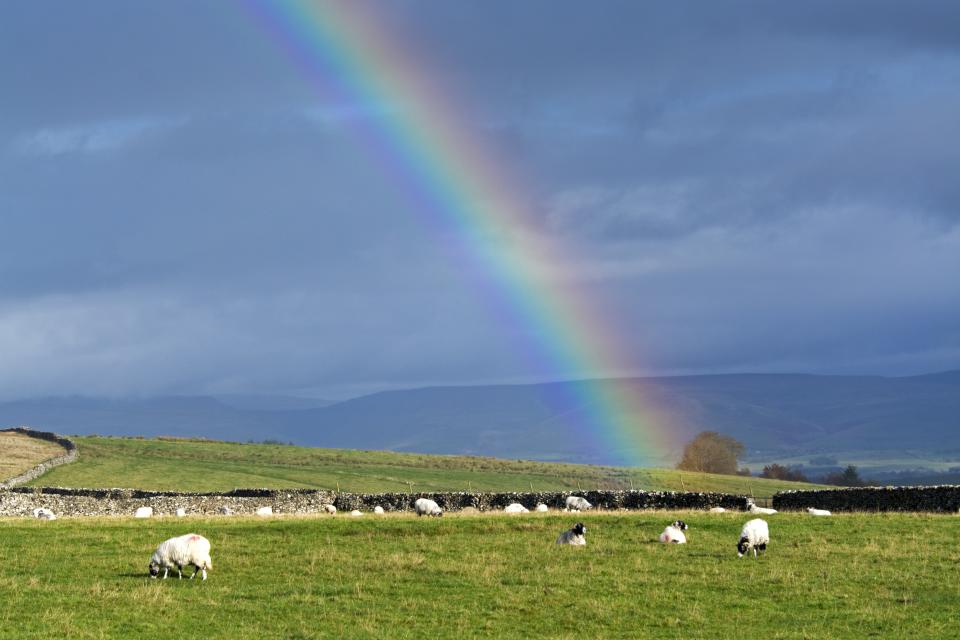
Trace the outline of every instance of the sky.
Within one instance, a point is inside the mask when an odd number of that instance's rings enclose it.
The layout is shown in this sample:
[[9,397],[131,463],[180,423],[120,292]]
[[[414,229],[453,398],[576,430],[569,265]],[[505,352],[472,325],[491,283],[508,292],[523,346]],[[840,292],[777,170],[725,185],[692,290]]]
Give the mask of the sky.
[[[511,181],[526,209],[522,238],[554,248],[555,259],[538,267],[532,288],[577,289],[579,303],[599,314],[627,369],[593,372],[612,376],[744,372],[906,375],[960,368],[960,127],[960,5],[952,2],[668,2],[529,0],[362,2],[379,28],[400,43],[464,134]],[[334,90],[321,65],[305,70],[256,4],[215,0],[93,0],[81,3],[41,0],[0,5],[0,399],[54,395],[289,394],[337,399],[384,389],[431,385],[534,382],[568,376],[522,348],[542,338],[511,311],[502,280],[479,267],[456,228],[424,215],[417,185],[404,185],[358,132],[375,129],[379,119],[405,120],[404,105]]]

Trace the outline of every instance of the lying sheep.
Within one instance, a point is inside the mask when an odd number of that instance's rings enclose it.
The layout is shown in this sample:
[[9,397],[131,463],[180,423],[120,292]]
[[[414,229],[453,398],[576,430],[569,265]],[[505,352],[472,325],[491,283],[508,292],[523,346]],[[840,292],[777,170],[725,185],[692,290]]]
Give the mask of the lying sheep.
[[581,511],[591,509],[592,505],[584,498],[577,496],[570,496],[566,498],[565,506],[568,511]]
[[830,516],[833,514],[829,510],[825,510],[813,508],[808,508],[807,511],[810,515],[817,516]]
[[182,579],[182,567],[193,564],[196,568],[191,578],[192,580],[198,572],[202,572],[202,579],[207,580],[207,570],[212,570],[212,563],[210,557],[210,542],[202,536],[195,534],[188,534],[169,539],[160,544],[152,556],[149,566],[150,577],[156,578],[162,568],[164,572],[163,578],[166,579],[169,569],[176,567],[178,571],[178,577]]
[[549,512],[549,509],[547,505],[542,503],[538,503],[535,508],[536,512]]
[[755,504],[751,502],[748,506],[748,510],[752,513],[757,514],[763,514],[767,515],[776,514],[777,510],[770,508],[766,508],[760,507]]
[[271,506],[264,506],[256,509],[256,515],[265,517],[273,515],[273,510]]
[[587,529],[582,523],[577,523],[570,529],[562,532],[556,541],[556,544],[562,544],[582,546],[586,545],[585,535],[584,535]]
[[726,512],[726,509],[722,507],[714,507],[709,510],[709,512],[714,513],[722,513]]
[[356,509],[351,511],[350,515],[354,517],[362,516],[363,514],[360,510],[356,510]]
[[153,508],[148,506],[144,506],[136,509],[134,516],[136,518],[148,518],[153,516]]
[[738,557],[741,557],[752,549],[756,559],[758,550],[765,552],[766,548],[769,543],[769,531],[767,522],[762,519],[757,518],[749,521],[745,524],[741,532],[737,546],[738,552]]
[[336,507],[332,504],[324,504],[323,508],[325,512],[331,515],[336,515],[337,511]]
[[663,543],[685,544],[687,541],[683,531],[689,528],[683,520],[678,520],[667,526],[661,534],[659,540]]
[[377,515],[383,515],[385,512],[382,506],[377,505],[376,507],[375,505],[373,512]]
[[33,510],[33,514],[35,518],[39,519],[48,520],[56,520],[57,516],[49,509],[42,507]]
[[183,517],[187,514],[184,508],[177,508],[174,514],[178,517]]
[[228,516],[234,515],[234,511],[228,506],[222,506],[220,510],[221,514]]
[[428,516],[441,517],[443,514],[439,506],[435,501],[425,498],[420,498],[415,501],[414,506],[417,516]]
[[530,511],[521,504],[517,503],[512,503],[503,508],[505,513],[527,513]]

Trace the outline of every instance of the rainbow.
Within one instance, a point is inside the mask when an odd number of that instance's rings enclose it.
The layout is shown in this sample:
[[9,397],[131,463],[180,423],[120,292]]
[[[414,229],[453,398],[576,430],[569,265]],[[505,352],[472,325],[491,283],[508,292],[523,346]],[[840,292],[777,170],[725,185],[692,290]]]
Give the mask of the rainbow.
[[322,94],[365,106],[368,117],[355,119],[354,132],[383,170],[420,202],[431,223],[449,227],[460,243],[460,254],[490,278],[511,319],[528,334],[527,355],[559,379],[570,380],[589,434],[608,455],[623,464],[642,466],[661,461],[674,446],[668,422],[637,395],[636,385],[622,378],[636,374],[636,368],[621,358],[624,333],[584,291],[556,276],[571,254],[569,249],[547,241],[534,230],[530,203],[522,188],[510,180],[494,157],[461,123],[465,110],[458,107],[453,95],[438,86],[421,56],[369,12],[374,4],[353,0],[247,0],[255,19],[285,50]]

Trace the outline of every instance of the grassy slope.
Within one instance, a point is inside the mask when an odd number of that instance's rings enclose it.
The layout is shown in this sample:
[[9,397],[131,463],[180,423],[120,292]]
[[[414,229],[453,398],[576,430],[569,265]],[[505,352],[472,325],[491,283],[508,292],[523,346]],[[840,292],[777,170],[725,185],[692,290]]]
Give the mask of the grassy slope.
[[63,455],[66,451],[58,444],[12,432],[0,432],[0,480],[10,478],[30,469],[41,462],[50,458]]
[[[745,514],[646,512],[629,514],[582,514],[589,543],[585,548],[557,547],[552,541],[573,520],[566,514],[518,516],[456,516],[432,520],[403,516],[381,518],[78,520],[1,520],[0,638],[380,638],[471,637],[630,638],[936,638],[957,637],[954,616],[960,585],[953,577],[959,558],[960,519],[946,515],[846,515],[815,519],[794,513],[769,517],[772,541],[765,558],[737,560],[734,545]],[[214,569],[208,581],[151,580],[145,575],[148,559],[159,540],[193,530],[211,539]],[[653,541],[664,525],[679,516],[690,524],[689,544],[664,546]]]
[[80,453],[79,461],[51,470],[32,484],[86,487],[118,487],[194,491],[227,490],[238,487],[314,487],[356,492],[458,490],[522,491],[527,490],[622,488],[718,491],[768,496],[782,489],[808,487],[813,485],[728,476],[701,474],[662,469],[640,469],[516,461],[489,458],[427,455],[214,442],[125,439],[94,437],[76,437]]

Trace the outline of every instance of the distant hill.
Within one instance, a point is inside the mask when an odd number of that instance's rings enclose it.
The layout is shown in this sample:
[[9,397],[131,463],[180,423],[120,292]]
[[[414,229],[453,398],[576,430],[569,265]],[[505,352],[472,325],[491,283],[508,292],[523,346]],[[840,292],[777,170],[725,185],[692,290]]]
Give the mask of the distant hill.
[[[602,448],[586,420],[589,415],[575,391],[576,382],[549,384],[437,387],[377,393],[325,406],[310,406],[323,401],[255,398],[230,403],[210,397],[167,397],[143,399],[46,398],[0,403],[0,427],[24,424],[65,433],[84,434],[203,437],[239,441],[271,439],[311,446],[475,455],[602,464],[616,463],[620,457]],[[753,457],[785,457],[810,453],[842,454],[857,451],[932,451],[960,458],[960,371],[909,377],[829,376],[791,374],[747,374],[641,378],[617,382],[634,392],[643,404],[665,416],[680,443],[704,429],[718,430],[742,440]]]

